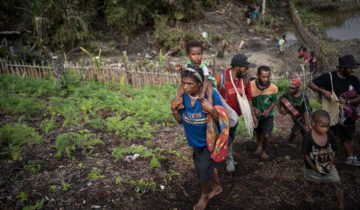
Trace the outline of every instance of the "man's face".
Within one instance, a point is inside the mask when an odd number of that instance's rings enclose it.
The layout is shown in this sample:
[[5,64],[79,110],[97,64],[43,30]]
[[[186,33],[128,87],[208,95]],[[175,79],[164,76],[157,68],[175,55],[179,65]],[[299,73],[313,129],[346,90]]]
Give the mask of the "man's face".
[[342,74],[344,77],[349,77],[353,72],[354,74],[354,71],[356,67],[351,67],[353,68],[347,68],[343,69]]
[[201,84],[195,81],[196,80],[190,77],[183,77],[181,80],[181,84],[184,90],[184,93],[190,95],[194,96],[198,94],[200,92],[200,88]]
[[258,80],[261,86],[264,86],[268,85],[268,84],[270,80],[270,75],[271,75],[270,71],[261,71],[260,74],[257,74]]
[[296,87],[296,88],[289,87],[289,92],[293,95],[297,93],[299,89],[299,88]]
[[241,78],[245,76],[249,73],[249,68],[247,67],[240,67],[236,66],[232,68],[234,72],[235,70],[236,74],[236,78]]
[[190,47],[188,55],[189,58],[192,62],[192,64],[200,65],[202,59],[203,53],[201,47]]

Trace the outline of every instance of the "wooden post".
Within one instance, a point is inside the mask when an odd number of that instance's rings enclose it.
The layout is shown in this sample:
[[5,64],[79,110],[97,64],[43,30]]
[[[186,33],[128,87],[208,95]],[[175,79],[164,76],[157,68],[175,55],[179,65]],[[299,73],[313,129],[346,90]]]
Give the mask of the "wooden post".
[[52,59],[52,67],[54,72],[54,76],[56,80],[60,81],[63,75],[64,76],[65,76],[64,65],[64,60],[59,56],[53,56]]

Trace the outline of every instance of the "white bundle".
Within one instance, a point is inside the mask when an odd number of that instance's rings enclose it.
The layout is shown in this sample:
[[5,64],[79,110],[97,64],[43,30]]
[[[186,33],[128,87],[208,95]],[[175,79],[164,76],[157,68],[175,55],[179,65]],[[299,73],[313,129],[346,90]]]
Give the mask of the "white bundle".
[[247,99],[244,89],[244,79],[240,80],[240,83],[242,80],[242,97],[239,93],[233,81],[232,75],[230,69],[230,78],[233,86],[237,95],[238,104],[239,104],[242,115],[245,123],[246,127],[248,130],[250,137],[254,136],[253,135],[254,128],[253,119],[252,117],[250,105]]

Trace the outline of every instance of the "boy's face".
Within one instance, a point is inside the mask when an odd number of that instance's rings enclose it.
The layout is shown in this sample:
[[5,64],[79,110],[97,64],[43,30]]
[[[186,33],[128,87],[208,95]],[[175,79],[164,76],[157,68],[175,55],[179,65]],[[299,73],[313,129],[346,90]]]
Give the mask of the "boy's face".
[[203,54],[202,49],[201,47],[190,47],[188,55],[189,58],[192,62],[192,64],[200,65],[202,58]]
[[270,80],[270,75],[271,75],[270,71],[263,71],[263,70],[259,73],[261,74],[257,74],[258,78],[258,80],[261,86],[266,86]]
[[300,88],[295,88],[289,87],[289,92],[293,95],[297,93],[299,89]]
[[319,134],[322,135],[326,134],[329,129],[330,124],[329,120],[321,118],[320,118],[318,122],[316,122],[312,121],[312,125],[314,130]]

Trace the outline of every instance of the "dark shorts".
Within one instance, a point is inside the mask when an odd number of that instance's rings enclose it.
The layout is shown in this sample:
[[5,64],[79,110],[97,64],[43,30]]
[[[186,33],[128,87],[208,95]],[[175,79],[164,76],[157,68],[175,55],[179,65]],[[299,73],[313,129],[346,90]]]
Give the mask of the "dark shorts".
[[[291,130],[291,133],[295,135],[299,134],[303,129],[304,131],[304,129],[297,121],[293,120],[294,124]],[[304,125],[305,125],[305,123],[303,119],[299,121]]]
[[211,159],[210,154],[210,153],[207,147],[206,146],[204,147],[196,148],[195,146],[193,149],[193,158],[198,177],[199,182],[206,182],[211,180],[213,171],[216,168],[217,164],[214,160]]
[[273,130],[274,124],[274,116],[269,116],[269,117],[261,119],[262,120],[258,121],[258,125],[255,129],[256,133],[267,134],[271,134]]
[[334,132],[340,139],[342,142],[345,138],[345,140],[350,140],[350,142],[353,138],[353,135],[355,131],[355,121],[352,120],[348,118],[348,119],[345,120],[344,125],[336,124],[338,125],[332,126],[331,125],[330,130]]

